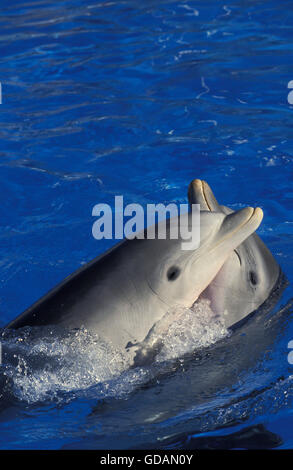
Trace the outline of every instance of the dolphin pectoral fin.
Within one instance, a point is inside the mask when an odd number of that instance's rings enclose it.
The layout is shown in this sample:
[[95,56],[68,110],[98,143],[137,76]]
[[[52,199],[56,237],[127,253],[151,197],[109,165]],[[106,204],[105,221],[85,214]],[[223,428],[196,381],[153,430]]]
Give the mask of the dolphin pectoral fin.
[[153,363],[155,358],[157,354],[159,354],[163,347],[164,343],[163,343],[162,339],[158,339],[154,344],[150,345],[148,345],[146,341],[145,345],[143,341],[140,348],[137,350],[135,355],[133,361],[132,367],[140,367],[148,365]]
[[164,345],[164,337],[167,333],[169,328],[173,323],[183,313],[175,307],[166,312],[164,316],[153,325],[142,342],[136,345],[137,347],[133,361],[133,367],[138,367],[150,364],[154,361],[155,357],[160,353]]

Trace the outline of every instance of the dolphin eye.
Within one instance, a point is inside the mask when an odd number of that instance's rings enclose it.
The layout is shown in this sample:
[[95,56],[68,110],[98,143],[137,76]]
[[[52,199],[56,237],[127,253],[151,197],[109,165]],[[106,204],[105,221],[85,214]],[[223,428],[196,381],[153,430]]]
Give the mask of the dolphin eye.
[[167,273],[167,277],[169,281],[173,281],[178,278],[178,277],[180,273],[180,269],[178,267],[174,266],[173,266],[169,268]]
[[249,274],[249,279],[252,285],[254,285],[254,286],[258,284],[258,277],[255,271],[250,271]]

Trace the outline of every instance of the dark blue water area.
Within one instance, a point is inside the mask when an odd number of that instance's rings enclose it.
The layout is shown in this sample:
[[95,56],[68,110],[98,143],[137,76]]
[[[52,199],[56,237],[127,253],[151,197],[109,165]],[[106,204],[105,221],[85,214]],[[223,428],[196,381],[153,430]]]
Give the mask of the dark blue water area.
[[[288,101],[288,84],[293,78],[293,10],[291,1],[200,1],[156,0],[94,1],[2,0],[0,15],[0,81],[2,85],[2,103],[0,107],[0,324],[1,328],[70,273],[110,247],[115,240],[94,240],[92,206],[101,202],[114,206],[114,195],[123,195],[125,203],[186,203],[187,186],[194,177],[208,181],[220,202],[235,209],[249,205],[263,208],[264,218],[258,232],[273,253],[290,283],[277,305],[273,316],[252,320],[234,335],[210,346],[198,356],[166,367],[161,374],[150,370],[128,371],[109,379],[105,371],[107,354],[102,351],[97,356],[93,345],[83,338],[81,354],[78,340],[38,343],[32,331],[24,349],[28,358],[30,348],[58,363],[57,372],[44,361],[36,369],[16,352],[15,370],[10,368],[9,384],[2,380],[0,411],[0,449],[113,448],[162,448],[209,447],[247,448],[251,446],[289,448],[293,446],[292,416],[293,366],[288,363],[288,343],[293,337],[291,297],[293,274],[292,134],[293,108]],[[26,337],[10,340],[11,349]],[[104,363],[98,371],[93,364],[96,359]]]

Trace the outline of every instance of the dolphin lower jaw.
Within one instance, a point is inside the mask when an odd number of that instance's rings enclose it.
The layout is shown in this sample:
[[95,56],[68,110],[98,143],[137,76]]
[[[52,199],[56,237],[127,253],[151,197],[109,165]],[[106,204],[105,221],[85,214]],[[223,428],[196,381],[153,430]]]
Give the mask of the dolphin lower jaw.
[[209,306],[212,311],[215,315],[217,317],[221,317],[224,313],[223,304],[224,306],[223,297],[223,292],[221,292],[221,289],[217,289],[217,287],[214,283],[213,280],[199,296],[192,306],[193,307],[194,305],[202,300],[208,300],[209,302]]

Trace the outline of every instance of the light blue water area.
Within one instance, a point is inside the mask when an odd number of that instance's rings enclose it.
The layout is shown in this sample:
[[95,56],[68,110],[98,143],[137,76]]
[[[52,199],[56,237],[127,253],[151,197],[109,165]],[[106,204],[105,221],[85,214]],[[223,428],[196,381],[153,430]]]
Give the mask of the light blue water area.
[[[292,2],[271,0],[223,1],[156,0],[94,1],[2,0],[0,15],[0,77],[3,99],[0,109],[0,327],[4,325],[74,270],[110,246],[113,241],[96,241],[92,236],[92,207],[99,202],[114,204],[114,195],[123,195],[126,203],[186,202],[187,185],[194,177],[208,181],[220,202],[235,209],[248,205],[263,207],[265,215],[259,233],[272,251],[290,282],[293,276],[292,167],[292,135],[293,107],[288,102],[288,82],[292,79],[293,15]],[[161,371],[160,380],[150,380],[159,373],[151,369],[111,374],[107,368],[107,351],[95,349],[95,343],[83,337],[53,342],[38,343],[32,332],[26,334],[22,351],[17,339],[9,338],[9,348],[16,348],[16,362],[9,371],[9,386],[3,385],[0,418],[0,448],[122,448],[152,446],[185,447],[191,435],[197,446],[249,446],[247,442],[228,440],[228,436],[249,427],[260,432],[263,446],[292,449],[292,366],[287,362],[288,341],[293,339],[292,315],[290,307],[280,310],[293,296],[289,285],[278,305],[274,319],[265,329],[260,322],[229,339],[221,340],[197,361],[186,359],[186,364]],[[34,358],[41,354],[54,363],[35,367]],[[207,376],[216,377],[214,381],[205,382]],[[145,381],[151,385],[140,388]]]

